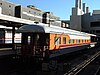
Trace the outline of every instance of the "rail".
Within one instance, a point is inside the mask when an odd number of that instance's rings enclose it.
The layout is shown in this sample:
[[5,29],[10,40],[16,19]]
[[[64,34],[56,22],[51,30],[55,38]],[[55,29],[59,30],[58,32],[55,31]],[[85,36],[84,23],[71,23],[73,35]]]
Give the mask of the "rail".
[[86,60],[77,66],[72,69],[68,72],[63,75],[76,75],[83,69],[93,61],[100,55],[100,51],[98,52],[90,57],[90,58]]
[[99,71],[100,71],[100,67],[99,67],[94,75],[98,75]]

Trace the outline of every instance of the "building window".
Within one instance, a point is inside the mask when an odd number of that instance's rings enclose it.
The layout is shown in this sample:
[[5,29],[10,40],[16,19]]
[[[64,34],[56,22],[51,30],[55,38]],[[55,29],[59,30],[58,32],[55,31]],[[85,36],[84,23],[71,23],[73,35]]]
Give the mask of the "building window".
[[41,14],[39,12],[39,16],[41,16]]
[[96,33],[100,33],[100,30],[96,30]]
[[36,12],[33,13],[36,14]]
[[1,6],[3,4],[1,3],[0,3]]
[[29,13],[31,12],[30,10]]
[[41,20],[38,21],[41,22]]
[[36,21],[36,19],[33,20]]
[[91,22],[91,27],[100,27],[100,22]]
[[11,5],[8,6],[11,7]]
[[57,45],[61,44],[61,37],[55,37],[54,40],[54,44]]
[[66,37],[63,37],[63,44],[66,44]]

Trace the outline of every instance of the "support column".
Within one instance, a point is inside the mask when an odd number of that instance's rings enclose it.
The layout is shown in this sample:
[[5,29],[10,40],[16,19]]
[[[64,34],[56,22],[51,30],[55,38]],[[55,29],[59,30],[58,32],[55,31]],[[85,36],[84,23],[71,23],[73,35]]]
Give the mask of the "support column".
[[15,31],[15,27],[12,27],[12,47],[13,45],[12,50],[16,50],[14,48],[14,43]]

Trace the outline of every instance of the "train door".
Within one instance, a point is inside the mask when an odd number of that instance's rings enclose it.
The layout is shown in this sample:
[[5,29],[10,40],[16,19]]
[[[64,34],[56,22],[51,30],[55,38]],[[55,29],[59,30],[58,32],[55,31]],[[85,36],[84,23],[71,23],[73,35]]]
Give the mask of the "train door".
[[39,56],[44,57],[45,55],[46,50],[48,50],[49,46],[48,48],[49,44],[49,34],[41,33],[22,33],[22,47],[21,51],[24,56]]
[[32,45],[33,41],[32,38],[33,34],[31,33],[22,33],[22,46],[21,51],[22,55],[27,56],[34,54],[32,52],[33,46]]

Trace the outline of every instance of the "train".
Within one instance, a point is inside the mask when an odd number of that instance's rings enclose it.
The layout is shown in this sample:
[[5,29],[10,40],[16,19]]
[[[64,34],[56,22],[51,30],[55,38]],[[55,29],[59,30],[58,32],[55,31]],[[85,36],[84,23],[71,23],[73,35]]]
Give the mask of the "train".
[[87,48],[94,47],[96,43],[95,39],[96,35],[92,34],[90,34],[83,32],[70,29],[66,28],[63,28],[51,25],[50,26],[38,24],[39,25],[35,24],[27,25],[27,24],[22,26],[15,32],[23,34],[22,35],[21,40],[21,55],[25,57],[38,57],[49,58],[53,58],[69,53],[81,50]]
[[[12,44],[12,27],[8,27],[0,25],[0,42],[1,46],[3,44]],[[21,43],[21,33],[15,33],[14,40],[15,43]],[[16,29],[17,29],[17,28],[16,27]]]

